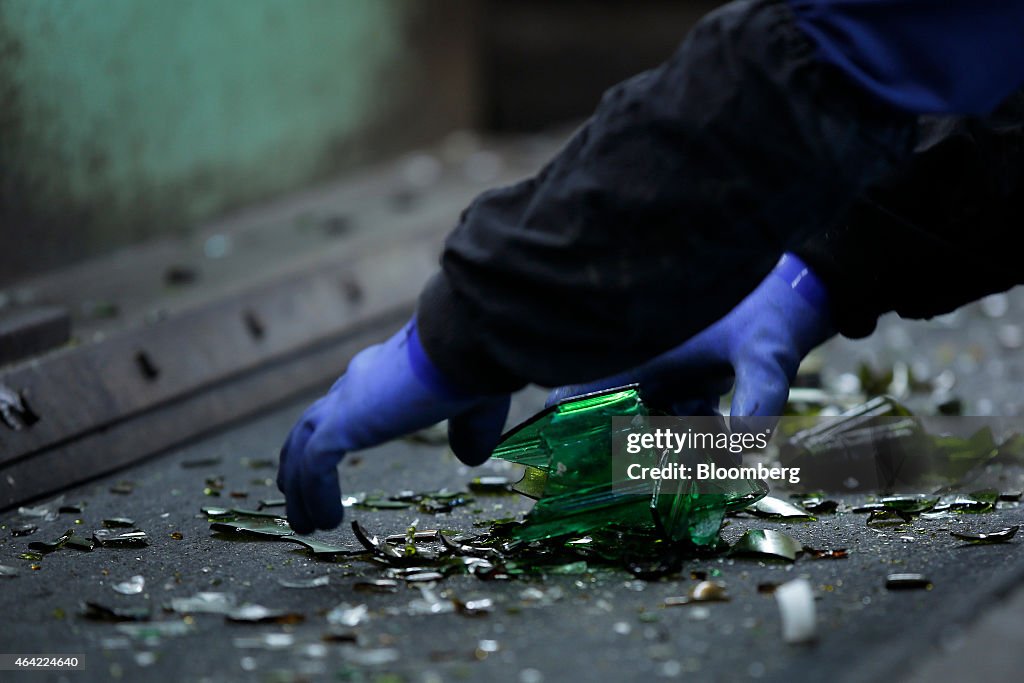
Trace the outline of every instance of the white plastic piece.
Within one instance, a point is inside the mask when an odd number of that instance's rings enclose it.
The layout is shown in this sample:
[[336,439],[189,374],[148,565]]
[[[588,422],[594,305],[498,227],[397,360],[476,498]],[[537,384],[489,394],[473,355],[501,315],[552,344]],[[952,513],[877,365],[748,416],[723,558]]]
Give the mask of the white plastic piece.
[[816,621],[816,609],[812,586],[806,579],[800,578],[783,584],[777,587],[775,594],[781,617],[783,638],[785,642],[793,644],[810,642],[815,639],[817,630]]

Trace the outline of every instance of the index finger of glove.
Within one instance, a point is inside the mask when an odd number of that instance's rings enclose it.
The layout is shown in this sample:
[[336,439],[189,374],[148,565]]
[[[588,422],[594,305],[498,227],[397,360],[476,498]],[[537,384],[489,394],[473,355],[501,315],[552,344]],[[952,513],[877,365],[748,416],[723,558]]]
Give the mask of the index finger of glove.
[[305,454],[298,470],[303,507],[308,519],[313,527],[323,529],[332,529],[338,526],[343,518],[343,508],[337,467],[345,452],[336,448],[326,430],[320,429],[314,433],[307,444]]
[[306,444],[313,431],[313,426],[308,420],[302,419],[292,428],[280,450],[276,484],[281,493],[287,493],[288,481],[294,478],[294,464],[301,456],[305,449]]
[[278,479],[278,486],[285,495],[287,516],[290,526],[298,533],[309,533],[314,530],[314,526],[306,510],[303,500],[300,471],[302,462],[305,457],[305,450],[307,442],[313,431],[313,427],[306,422],[296,428],[300,430],[300,434],[283,449]]

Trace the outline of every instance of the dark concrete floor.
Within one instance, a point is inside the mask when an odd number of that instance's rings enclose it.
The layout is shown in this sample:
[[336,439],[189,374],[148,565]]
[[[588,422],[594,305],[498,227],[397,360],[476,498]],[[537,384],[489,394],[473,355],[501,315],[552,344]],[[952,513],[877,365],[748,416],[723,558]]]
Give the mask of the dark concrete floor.
[[[464,600],[492,596],[497,608],[486,616],[406,613],[421,591],[413,585],[382,595],[354,592],[355,581],[381,575],[381,568],[368,562],[316,562],[292,544],[273,541],[232,541],[214,536],[199,508],[206,505],[254,507],[260,498],[277,496],[272,469],[252,469],[243,460],[276,458],[277,446],[304,405],[295,403],[121,473],[65,492],[64,503],[86,502],[83,514],[62,514],[30,536],[12,538],[9,526],[19,519],[15,512],[1,515],[0,564],[17,567],[19,576],[0,580],[2,652],[85,655],[85,672],[0,674],[0,680],[209,680],[501,681],[634,680],[685,677],[697,680],[862,681],[905,676],[940,659],[945,650],[968,639],[972,647],[953,651],[954,659],[972,662],[979,675],[993,654],[1022,663],[1021,651],[988,653],[985,639],[970,640],[974,620],[993,611],[1024,575],[1023,542],[965,548],[949,536],[948,529],[991,529],[1021,523],[1024,509],[1011,505],[990,514],[915,521],[899,527],[872,529],[861,514],[826,515],[814,522],[789,523],[735,518],[722,532],[732,542],[748,527],[782,529],[804,545],[849,548],[849,559],[831,561],[802,558],[792,565],[723,558],[693,560],[680,576],[645,584],[621,570],[596,568],[580,573],[487,583],[469,576],[453,576],[437,586]],[[900,358],[929,364],[929,374],[952,368],[969,412],[1013,412],[1021,394],[1019,352],[999,332],[1021,318],[1020,296],[1012,296],[1007,311],[974,306],[956,318],[930,325],[885,323],[879,333],[857,348],[840,341],[826,350],[830,368],[841,370],[863,354],[888,362]],[[182,623],[180,616],[160,610],[168,600],[202,591],[231,592],[238,600],[301,612],[306,621],[293,626],[226,623],[222,615],[195,615],[184,633],[146,640],[124,634],[117,625],[87,621],[78,615],[84,599],[120,606],[152,605],[155,623]],[[478,473],[508,471],[497,462],[471,472],[440,447],[398,442],[347,459],[341,467],[344,491],[461,488]],[[349,510],[347,514],[378,534],[403,532],[417,517],[419,528],[473,530],[472,523],[526,511],[530,501],[509,495],[478,498],[478,504],[435,517],[410,510]],[[65,548],[34,564],[18,557],[32,540],[50,540],[69,528],[92,530],[109,516],[130,516],[153,540],[149,547],[138,549],[97,548],[89,554]],[[757,592],[757,584],[806,576],[818,592],[818,640],[809,646],[784,645],[774,598]],[[718,574],[733,599],[697,607],[662,608],[664,597],[686,594],[696,569]],[[327,611],[343,602],[368,605],[369,618],[357,627],[358,645],[324,643]],[[887,573],[923,571],[935,583],[932,590],[893,592],[884,588]],[[223,475],[226,491],[247,491],[245,500],[204,496],[204,478]],[[120,596],[111,587],[135,575],[146,577],[143,594]],[[359,546],[347,526],[315,537],[354,549]],[[283,588],[278,581],[330,576],[329,585],[307,589]],[[517,401],[519,418],[537,409],[542,395],[527,391]],[[130,495],[111,494],[109,487],[123,479],[135,483]],[[288,634],[254,649],[253,637]],[[214,458],[218,463],[184,468],[183,463]],[[1008,623],[1021,626],[1019,614]]]

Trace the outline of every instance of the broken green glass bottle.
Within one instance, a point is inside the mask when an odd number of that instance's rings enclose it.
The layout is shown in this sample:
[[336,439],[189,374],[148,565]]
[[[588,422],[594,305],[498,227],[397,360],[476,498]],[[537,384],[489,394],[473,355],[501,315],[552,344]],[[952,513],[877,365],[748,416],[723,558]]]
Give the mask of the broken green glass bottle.
[[[613,438],[625,436],[614,432],[612,417],[632,417],[620,431],[644,430],[649,412],[634,385],[569,398],[544,410],[505,434],[491,457],[526,466],[523,477],[512,489],[537,501],[523,523],[511,533],[520,540],[532,541],[612,527],[657,532],[663,539],[705,547],[716,542],[724,516],[727,512],[744,508],[767,494],[767,484],[758,480],[713,481],[705,482],[683,480],[634,481],[616,477],[612,455]],[[634,457],[645,466],[657,466],[663,458],[651,449]]]
[[[920,419],[914,417],[910,411],[889,396],[879,396],[833,417],[812,419],[805,423],[797,419],[786,419],[779,426],[782,433],[792,433],[781,445],[779,458],[783,466],[800,468],[802,486],[833,491],[846,490],[877,490],[885,492],[925,485],[935,486],[957,482],[969,472],[998,454],[1000,446],[996,441],[990,427],[982,426],[969,436],[928,433]],[[800,429],[790,431],[794,425],[800,425]]]

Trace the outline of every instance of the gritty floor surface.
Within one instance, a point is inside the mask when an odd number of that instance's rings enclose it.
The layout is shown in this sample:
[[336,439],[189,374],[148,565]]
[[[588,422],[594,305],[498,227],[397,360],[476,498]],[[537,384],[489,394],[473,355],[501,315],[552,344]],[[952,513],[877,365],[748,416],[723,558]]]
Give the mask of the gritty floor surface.
[[[997,609],[1024,576],[1024,540],[989,546],[963,546],[948,530],[988,530],[1021,523],[1024,509],[1012,504],[983,515],[960,515],[879,528],[867,527],[864,514],[821,515],[818,520],[797,523],[733,517],[722,533],[732,543],[747,527],[779,529],[809,547],[850,549],[847,560],[814,560],[804,556],[791,564],[724,558],[693,560],[677,576],[642,582],[620,569],[592,567],[577,572],[485,582],[471,576],[451,576],[432,588],[436,593],[465,600],[492,597],[495,609],[483,616],[409,613],[422,590],[411,584],[387,594],[356,592],[355,582],[382,576],[383,567],[366,561],[316,561],[297,545],[273,540],[230,540],[212,532],[201,506],[255,507],[260,499],[277,497],[273,466],[252,467],[276,456],[277,446],[305,404],[290,405],[123,472],[65,492],[63,504],[86,503],[82,512],[34,519],[40,529],[29,536],[11,536],[11,526],[27,521],[14,511],[1,515],[0,564],[18,569],[17,577],[0,579],[0,652],[84,655],[85,671],[0,673],[0,680],[289,681],[293,680],[408,681],[626,681],[684,677],[696,680],[861,681],[900,678],[946,657],[979,674],[990,659],[1023,664],[1019,647],[1008,653],[1008,640],[978,635],[1022,628],[1022,615]],[[1021,365],[1012,327],[1022,318],[1019,295],[929,325],[886,322],[874,337],[858,347],[841,341],[828,348],[829,367],[842,369],[864,354],[881,364],[904,359],[932,377],[949,368],[967,412],[1020,414]],[[341,468],[344,492],[464,489],[472,477],[487,473],[512,474],[498,462],[472,471],[460,465],[443,447],[401,441],[346,458]],[[527,511],[531,501],[512,495],[476,495],[476,503],[436,516],[417,511],[348,509],[346,522],[356,519],[378,535],[404,532],[410,525],[473,532],[477,523]],[[36,561],[18,558],[32,541],[53,539],[71,527],[86,534],[113,516],[130,518],[152,538],[149,547],[82,551],[65,548]],[[170,599],[204,591],[229,593],[238,601],[298,612],[305,620],[292,625],[231,623],[215,613],[186,618],[163,609]],[[805,576],[817,591],[818,637],[812,645],[784,645],[775,597],[758,591],[758,584],[782,582]],[[83,600],[121,607],[151,606],[153,624],[183,624],[179,633],[128,634],[116,624],[89,621],[79,614]],[[665,597],[684,595],[702,570],[726,585],[731,601],[693,606],[663,607]],[[368,606],[367,619],[350,629],[356,642],[330,642],[326,613],[341,603]],[[885,578],[892,572],[922,572],[933,582],[932,590],[889,591]],[[360,547],[348,525],[314,537],[355,550]],[[142,593],[122,596],[111,587],[138,574],[146,580]],[[537,410],[542,395],[528,391],[517,398],[518,418]],[[327,585],[291,589],[280,583],[327,576]],[[225,479],[220,497],[205,495],[207,477]],[[131,481],[131,493],[112,493],[112,486]],[[852,505],[863,498],[848,494],[840,499]]]

